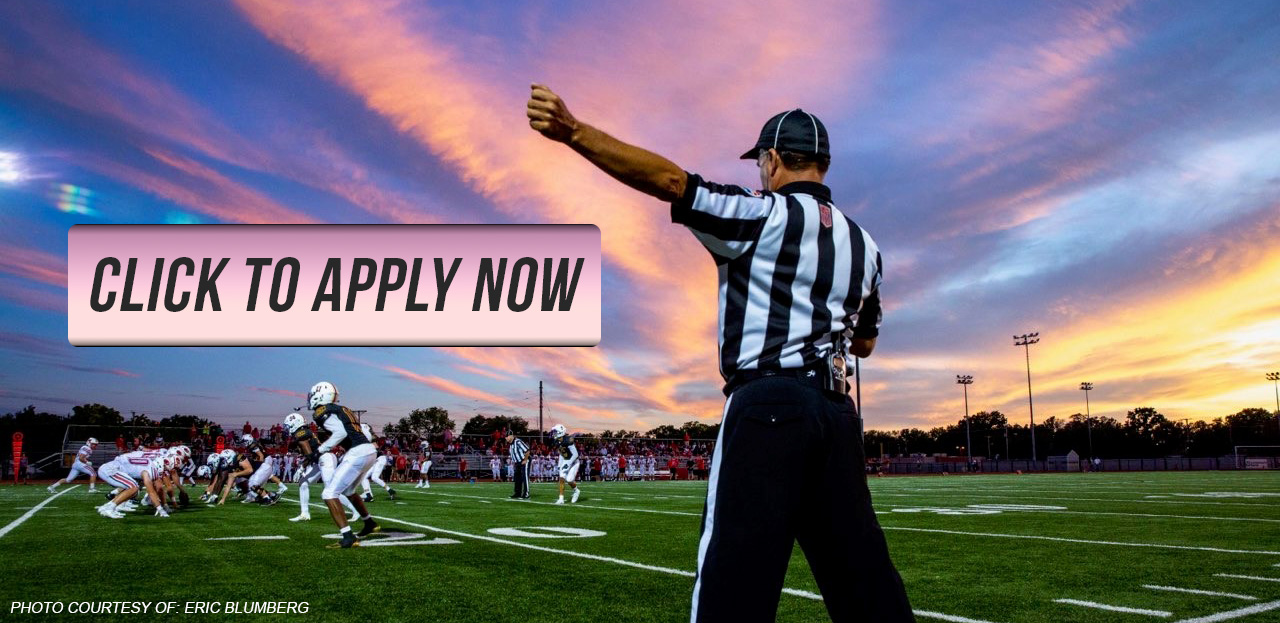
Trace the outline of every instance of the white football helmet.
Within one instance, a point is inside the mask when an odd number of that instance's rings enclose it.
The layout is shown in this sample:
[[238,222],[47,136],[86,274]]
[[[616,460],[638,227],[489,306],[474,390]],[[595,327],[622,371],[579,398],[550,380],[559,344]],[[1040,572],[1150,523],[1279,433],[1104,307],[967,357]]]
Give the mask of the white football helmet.
[[289,433],[293,433],[305,424],[304,418],[298,413],[294,412],[295,413],[289,413],[284,419],[284,424]]
[[567,434],[567,428],[562,424],[557,424],[552,428],[551,433],[554,439],[559,439],[563,437]]
[[243,443],[248,444],[253,442],[253,436],[250,434],[244,434],[241,439]]
[[321,381],[312,386],[309,392],[308,397],[309,408],[314,409],[327,404],[333,403],[338,401],[338,389],[332,383],[325,381]]
[[96,447],[99,443],[97,439],[93,437],[91,437],[87,440],[86,444],[92,447]]
[[197,476],[203,478],[209,477],[211,474],[211,470],[209,466],[201,466],[197,471]]
[[224,449],[220,454],[221,459],[228,462],[234,461],[235,457],[235,451],[228,449]]
[[220,463],[221,459],[219,454],[215,453],[209,455],[206,462],[209,467],[216,467]]

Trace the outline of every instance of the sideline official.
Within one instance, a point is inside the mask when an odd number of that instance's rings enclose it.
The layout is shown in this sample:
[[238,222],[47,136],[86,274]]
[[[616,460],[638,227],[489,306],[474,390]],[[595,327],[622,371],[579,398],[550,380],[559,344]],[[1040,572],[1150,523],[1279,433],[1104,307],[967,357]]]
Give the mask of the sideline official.
[[507,431],[506,440],[509,446],[510,461],[514,467],[513,476],[514,490],[513,499],[529,499],[528,458],[528,445],[523,441],[517,438],[513,432]]
[[[778,114],[765,124],[754,147],[741,157],[757,161],[763,192],[716,184],[684,171],[664,157],[620,141],[572,117],[562,100],[545,86],[533,85],[527,113],[531,127],[549,138],[563,143],[622,183],[670,203],[672,220],[687,227],[711,254],[719,269],[720,364],[727,400],[710,473],[691,611],[693,623],[773,621],[794,542],[799,540],[833,621],[911,622],[915,619],[872,507],[863,467],[860,420],[848,393],[844,364],[848,355],[867,357],[874,347],[880,320],[881,255],[870,236],[836,208],[824,179],[831,156],[826,130],[817,118],[799,108]],[[795,465],[799,472],[778,470],[776,465]]]

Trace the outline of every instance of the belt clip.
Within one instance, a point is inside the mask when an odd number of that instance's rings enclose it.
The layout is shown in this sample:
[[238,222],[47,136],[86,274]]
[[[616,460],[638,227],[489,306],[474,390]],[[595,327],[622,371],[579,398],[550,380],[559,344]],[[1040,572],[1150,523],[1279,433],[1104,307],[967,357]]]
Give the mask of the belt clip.
[[827,360],[828,373],[824,379],[827,383],[829,390],[841,394],[847,394],[849,390],[847,378],[847,354],[845,350],[845,343],[842,334],[834,334],[832,338],[833,349]]

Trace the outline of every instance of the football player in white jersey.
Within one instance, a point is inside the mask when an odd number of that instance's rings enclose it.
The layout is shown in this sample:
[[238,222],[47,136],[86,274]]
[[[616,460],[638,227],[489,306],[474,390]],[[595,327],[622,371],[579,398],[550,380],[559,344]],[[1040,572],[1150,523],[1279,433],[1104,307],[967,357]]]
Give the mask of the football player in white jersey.
[[[290,435],[290,441],[301,455],[303,464],[300,468],[299,493],[301,513],[289,521],[310,521],[310,484],[320,481],[327,483],[332,480],[337,463],[337,459],[332,452],[319,453],[321,443],[310,427],[306,425],[303,417],[297,413],[289,413],[283,422]],[[347,498],[339,497],[341,501],[347,509],[355,513],[355,509]]]
[[[374,483],[383,488],[387,492],[389,499],[395,500],[395,492],[381,477],[390,459],[385,442],[383,442],[382,451],[378,452],[372,467],[361,482],[363,490],[365,502],[372,502],[373,498],[370,483]],[[370,441],[374,441],[375,437],[371,428],[367,423],[361,423],[361,430]],[[378,442],[374,442],[377,448]]]
[[66,477],[57,481],[48,487],[49,493],[54,493],[60,484],[68,484],[82,473],[86,474],[90,479],[88,491],[92,493],[96,492],[97,475],[89,459],[99,443],[96,438],[90,437],[79,450],[70,467],[70,471]]
[[568,435],[564,425],[559,424],[552,428],[552,434],[559,457],[557,467],[559,482],[559,496],[555,504],[564,504],[564,488],[566,483],[570,485],[573,491],[570,503],[577,503],[581,490],[576,483],[576,479],[579,468],[579,454],[572,437]]
[[168,517],[153,481],[153,475],[158,475],[166,469],[165,462],[173,463],[173,458],[150,455],[142,451],[135,451],[119,456],[114,460],[102,466],[100,471],[105,481],[110,481],[122,490],[115,498],[98,508],[99,514],[111,518],[121,518],[125,515],[121,511],[133,510],[131,499],[141,489],[145,489],[148,499],[156,508],[156,516]]
[[424,440],[420,444],[420,451],[423,455],[419,474],[419,481],[414,488],[430,488],[429,476],[431,467],[433,463],[432,458],[432,453],[429,442]]

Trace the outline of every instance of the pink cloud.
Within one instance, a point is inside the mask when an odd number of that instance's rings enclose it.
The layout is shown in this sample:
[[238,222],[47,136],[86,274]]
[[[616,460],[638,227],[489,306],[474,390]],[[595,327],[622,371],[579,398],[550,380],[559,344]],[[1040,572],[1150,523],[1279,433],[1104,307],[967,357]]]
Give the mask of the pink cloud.
[[259,192],[232,180],[205,165],[183,156],[157,149],[148,149],[147,153],[169,169],[162,175],[142,170],[115,160],[88,154],[76,156],[80,163],[105,175],[120,180],[144,191],[202,213],[225,221],[241,223],[316,223],[312,217],[284,206]]
[[247,387],[248,390],[268,393],[300,399],[305,399],[308,397],[305,393],[297,391],[283,389],[254,387]]
[[14,303],[32,309],[65,315],[67,311],[67,299],[65,294],[59,294],[43,289],[32,288],[15,280],[5,279],[0,281],[0,296]]
[[0,272],[6,273],[46,284],[66,288],[66,261],[65,257],[28,247],[7,243],[0,243]]
[[379,366],[384,369],[395,374],[400,377],[464,399],[474,400],[508,408],[515,408],[511,401],[501,396],[466,386],[460,383],[440,377],[421,375],[405,369],[394,366]]
[[130,371],[118,368],[105,368],[89,366],[84,366],[68,364],[57,364],[57,367],[67,370],[78,372],[102,374],[106,374],[129,378],[141,378],[140,374]]

